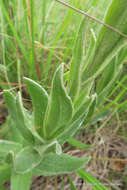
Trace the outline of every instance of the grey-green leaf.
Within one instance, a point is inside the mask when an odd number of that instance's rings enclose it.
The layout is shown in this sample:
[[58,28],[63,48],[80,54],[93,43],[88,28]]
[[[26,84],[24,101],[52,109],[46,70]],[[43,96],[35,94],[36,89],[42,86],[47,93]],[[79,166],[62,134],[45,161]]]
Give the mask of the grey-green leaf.
[[33,108],[34,112],[34,125],[38,127],[40,127],[40,130],[39,128],[38,132],[42,131],[43,126],[43,122],[45,113],[47,107],[48,101],[48,95],[47,93],[39,84],[32,80],[28,78],[24,78],[24,80],[27,86],[29,92],[32,99]]
[[[85,60],[84,63],[82,70],[82,72],[87,68],[89,61],[91,57],[93,51],[95,47],[96,42],[95,38],[94,33],[93,34],[91,30],[90,41],[89,46],[87,51],[86,54]],[[92,28],[92,30],[93,30],[93,29]]]
[[113,77],[112,76],[112,80],[109,81],[109,82],[101,92],[98,96],[97,99],[97,107],[101,107],[105,101],[105,97],[109,94],[110,94],[111,90],[112,92],[113,86],[114,84],[115,86],[115,84],[119,79],[121,72],[122,74],[122,69],[121,65],[118,67],[117,67],[116,71]]
[[15,96],[8,90],[4,90],[4,99],[8,109],[14,121],[17,122],[17,118],[16,107],[16,103]]
[[73,108],[71,100],[69,96],[67,95],[66,90],[63,83],[63,64],[59,66],[56,71],[53,78],[52,84],[51,95],[50,93],[49,103],[47,108],[45,117],[44,122],[44,130],[45,138],[49,137],[57,130],[62,126],[66,124],[71,120],[72,116]]
[[78,108],[74,114],[73,119],[72,117],[72,121],[76,121],[77,120],[81,117],[83,116],[81,115],[85,115],[87,113],[92,102],[92,98],[90,97],[88,97],[84,103],[79,107],[79,110]]
[[0,153],[4,154],[5,155],[9,153],[11,151],[15,153],[21,150],[22,146],[23,145],[18,143],[5,140],[0,140]]
[[65,129],[64,127],[64,130],[57,131],[59,132],[57,134],[56,132],[55,139],[56,137],[60,145],[63,145],[69,138],[74,136],[75,134],[80,128],[84,120],[84,116],[82,116],[82,117],[75,121],[67,125]]
[[80,106],[84,104],[84,101],[85,103],[88,98],[91,90],[91,89],[93,85],[93,81],[94,80],[90,81],[86,84],[85,82],[85,86],[82,86],[82,91],[81,89],[80,94],[76,101],[74,103],[74,107],[76,111],[80,108],[78,107],[82,107]]
[[26,147],[22,149],[16,156],[14,160],[14,168],[16,172],[22,174],[27,173],[29,172],[41,162],[42,158],[42,157],[38,152],[37,150],[32,147]]
[[16,126],[17,125],[16,122],[14,122],[10,114],[8,117],[7,124],[7,126],[3,128],[7,129],[5,128],[8,127],[8,132],[6,134],[5,138],[10,141],[13,141],[18,143],[23,144],[24,140],[20,132]]
[[29,111],[24,110],[25,112],[24,118],[25,124],[33,136],[35,140],[35,143],[39,144],[42,143],[44,144],[45,142],[43,138],[39,135],[37,131],[38,129],[37,130],[35,126],[34,125],[33,119],[33,115],[31,115],[27,112]]
[[60,130],[59,130],[55,133],[53,137],[57,139],[59,139],[57,140],[61,143],[59,144],[62,144],[71,137],[74,136],[77,131],[81,126],[81,125],[83,122],[88,112],[90,106],[92,102],[92,98],[88,98],[84,104],[80,106],[78,110],[74,113],[72,118],[70,122],[69,121],[68,125],[61,127]]
[[95,95],[97,94],[93,95],[93,100],[89,108],[89,110],[83,124],[85,124],[83,125],[87,124],[93,115],[94,113],[97,101],[97,95]]
[[73,51],[73,56],[71,62],[70,70],[69,75],[68,85],[69,89],[69,95],[71,96],[72,100],[76,99],[79,94],[80,87],[81,81],[81,73],[83,57],[83,49],[85,48],[83,48],[85,36],[85,26],[87,26],[86,21],[87,23],[87,19],[86,18],[84,19],[83,17],[83,20],[81,22],[78,33],[76,39]]
[[18,123],[19,127],[17,128],[19,129],[21,133],[24,138],[25,139],[29,141],[31,143],[35,142],[34,141],[34,137],[33,136],[27,127],[25,123],[25,115],[24,108],[23,106],[20,92],[18,92],[18,94],[16,98],[16,106]]
[[27,128],[25,125],[24,116],[23,108],[21,98],[20,92],[16,98],[15,97],[10,91],[6,90],[4,92],[4,99],[10,113],[12,117],[14,122],[15,122],[15,127],[17,127],[17,128],[26,141],[32,142],[34,141],[33,137],[31,133]]
[[[100,32],[99,32],[95,48],[95,50],[91,56],[91,58],[89,61],[88,66],[83,73],[83,80],[84,82],[90,78],[93,77],[97,76],[110,62],[115,55],[126,45],[127,45],[127,39],[121,36],[117,33],[116,33],[112,30],[104,26],[102,26]],[[125,0],[113,0],[108,9],[104,22],[114,27],[121,32],[125,34],[127,34],[127,1]]]
[[1,166],[0,164],[0,184],[2,184],[9,180],[11,173],[11,165],[6,164],[2,164]]
[[80,158],[74,157],[64,154],[59,155],[52,153],[48,153],[50,154],[46,154],[42,162],[35,169],[33,174],[40,175],[53,176],[51,175],[64,174],[71,173],[82,167],[90,160],[90,157],[84,158]]
[[113,59],[111,62],[105,69],[101,76],[97,82],[96,89],[97,94],[100,94],[102,91],[108,84],[113,78],[115,73],[116,65],[116,61]]
[[18,174],[13,170],[12,169],[11,178],[11,190],[29,190],[30,188],[32,176],[32,172],[31,172],[24,174]]

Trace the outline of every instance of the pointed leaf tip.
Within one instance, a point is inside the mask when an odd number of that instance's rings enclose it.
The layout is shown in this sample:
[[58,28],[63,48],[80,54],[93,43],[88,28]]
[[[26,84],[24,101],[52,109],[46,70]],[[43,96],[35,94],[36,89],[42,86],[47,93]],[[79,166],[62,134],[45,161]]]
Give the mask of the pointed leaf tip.
[[42,86],[40,85],[31,79],[25,77],[24,80],[27,86],[27,88],[32,99],[33,108],[34,114],[34,124],[35,126],[39,126],[41,128],[38,131],[39,135],[40,133],[42,137],[43,135],[43,126],[44,118],[46,110],[48,103],[48,95],[44,88],[40,87]]
[[63,70],[64,68],[62,63],[57,69],[54,75],[52,83],[52,87],[50,96],[48,106],[46,112],[44,123],[45,136],[49,137],[50,136],[54,134],[59,128],[67,124],[72,117],[73,109],[73,107],[71,99],[68,95],[64,86],[63,81]]

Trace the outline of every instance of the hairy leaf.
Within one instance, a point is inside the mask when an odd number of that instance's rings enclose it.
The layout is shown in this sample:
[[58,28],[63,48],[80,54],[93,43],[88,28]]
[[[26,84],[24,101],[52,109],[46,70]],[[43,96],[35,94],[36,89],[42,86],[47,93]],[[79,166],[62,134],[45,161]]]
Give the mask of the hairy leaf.
[[95,95],[97,94],[93,95],[93,99],[92,104],[91,104],[88,112],[86,117],[84,121],[84,124],[87,124],[91,118],[94,113],[97,101],[97,95]]
[[79,118],[79,119],[70,124],[66,129],[67,130],[65,130],[58,135],[57,138],[58,142],[62,145],[70,138],[73,137],[80,128],[84,120],[84,116],[85,118],[84,114],[83,116]]
[[44,126],[44,131],[45,137],[49,137],[50,136],[57,130],[62,126],[68,123],[69,121],[72,117],[72,113],[73,109],[71,100],[69,96],[67,94],[65,88],[63,84],[63,65],[60,65],[56,71],[54,75],[54,76],[52,84],[51,94],[50,95],[48,107],[45,115]]
[[20,92],[18,92],[18,94],[16,98],[16,106],[18,121],[19,126],[20,124],[20,129],[19,129],[26,140],[27,138],[29,142],[33,143],[34,141],[33,135],[31,133],[28,129],[25,123],[25,115],[24,108],[23,106]]
[[11,165],[5,164],[1,165],[0,166],[0,184],[2,184],[9,180],[11,173]]
[[113,76],[111,81],[109,81],[109,82],[101,92],[98,96],[97,99],[97,106],[100,107],[102,106],[105,101],[106,95],[107,97],[108,93],[109,95],[113,88],[113,84],[114,86],[115,84],[118,80],[122,71],[122,67],[120,66],[122,66],[121,64],[118,68],[117,66],[117,69],[115,73],[114,72],[114,76]]
[[42,144],[46,143],[45,142],[43,138],[39,135],[37,131],[38,129],[37,130],[35,126],[34,125],[33,119],[33,115],[30,115],[27,111],[23,110],[25,111],[24,118],[25,124],[33,136],[36,144],[44,143]]
[[10,113],[14,121],[17,122],[17,116],[16,109],[16,105],[15,96],[8,90],[4,90],[4,99]]
[[6,90],[5,92],[4,90],[4,97],[5,101],[10,113],[11,113],[13,120],[16,124],[15,126],[17,127],[21,134],[24,138],[25,140],[29,142],[33,142],[34,141],[33,137],[31,133],[27,128],[25,125],[24,118],[24,113],[21,99],[21,95],[19,93],[18,95],[15,99],[15,97],[11,92]]
[[26,147],[22,149],[16,156],[14,160],[14,167],[16,172],[21,174],[28,173],[30,171],[40,163],[42,159],[42,156],[38,153],[37,149],[36,151],[33,147]]
[[15,153],[21,150],[22,146],[23,145],[18,143],[5,140],[0,140],[0,152],[4,154],[7,154],[11,151]]
[[76,112],[79,108],[80,107],[85,103],[89,96],[90,92],[90,91],[93,85],[93,81],[92,80],[90,81],[86,84],[85,82],[85,86],[82,87],[80,94],[76,101],[75,100],[74,105],[75,110]]
[[81,83],[81,73],[83,57],[83,48],[85,36],[85,26],[87,26],[86,22],[87,20],[83,18],[82,22],[81,22],[77,36],[74,47],[73,52],[73,56],[71,62],[69,77],[68,83],[69,91],[69,95],[71,96],[72,100],[76,99],[79,94],[80,87]]
[[38,132],[43,131],[42,129],[43,127],[43,123],[44,117],[48,102],[48,95],[47,93],[39,84],[32,80],[27,78],[24,78],[24,80],[27,85],[28,90],[32,99],[32,101],[34,112],[34,123],[35,127],[40,127],[40,129],[38,129]]
[[72,137],[80,127],[85,118],[86,115],[92,102],[92,98],[88,98],[86,102],[82,105],[79,108],[75,113],[72,118],[72,119],[68,124],[68,125],[62,127],[56,132],[52,138],[56,138],[59,139],[60,145],[61,143],[62,142],[68,140],[68,138]]
[[62,132],[61,133],[57,138],[60,144],[64,144],[69,138],[74,137],[76,133],[81,127],[81,126],[83,123],[87,115],[88,118],[88,113],[90,112],[89,108],[90,109],[92,105],[94,100],[93,98],[89,98],[84,104],[80,106],[76,113],[74,115],[71,121],[64,131]]
[[20,174],[14,173],[16,172],[12,170],[11,177],[11,190],[29,190],[30,188],[32,176],[32,172],[31,172],[24,174]]
[[72,119],[73,122],[77,120],[81,117],[83,116],[81,115],[85,115],[87,113],[92,102],[92,98],[90,98],[88,97],[84,103],[78,108],[80,109],[76,109],[78,110],[74,113],[74,115]]
[[97,94],[100,94],[101,92],[108,84],[113,78],[115,74],[116,64],[115,60],[113,59],[109,65],[107,66],[102,74],[102,75],[97,82],[96,89]]
[[[91,31],[90,40],[90,41],[88,49],[86,53],[85,61],[83,67],[82,72],[84,72],[84,71],[87,67],[90,59],[93,51],[95,47],[96,42],[94,33],[92,32]],[[92,30],[93,30],[93,29],[92,28]]]
[[40,175],[44,175],[49,176],[60,174],[71,173],[75,171],[79,168],[80,168],[90,160],[90,157],[84,158],[78,158],[70,156],[69,156],[65,154],[58,155],[53,153],[46,154],[42,162],[38,165],[34,171],[34,174]]
[[[127,42],[126,38],[123,37],[116,33],[110,29],[104,26],[102,26],[98,35],[97,41],[96,44],[95,49],[92,54],[87,67],[83,73],[83,80],[84,82],[91,78],[92,76],[92,78],[98,75],[110,62],[113,58],[126,44],[127,46]],[[127,8],[126,10],[127,5],[127,1],[125,0],[120,0],[122,1],[117,0],[113,0],[111,4],[110,5],[104,20],[105,23],[110,25],[114,27],[124,34],[127,34]]]

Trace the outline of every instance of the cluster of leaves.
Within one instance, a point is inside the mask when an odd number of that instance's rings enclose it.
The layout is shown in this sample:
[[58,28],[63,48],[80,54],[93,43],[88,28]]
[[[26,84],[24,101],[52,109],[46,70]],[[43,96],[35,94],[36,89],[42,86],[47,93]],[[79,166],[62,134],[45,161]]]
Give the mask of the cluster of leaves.
[[[62,153],[61,145],[66,142],[69,137],[73,135],[73,131],[75,131],[81,124],[83,116],[77,117],[78,111],[74,115],[74,110],[71,98],[67,95],[65,87],[64,87],[62,78],[63,74],[63,65],[60,65],[56,71],[54,75],[50,96],[48,96],[47,92],[39,85],[31,79],[25,78],[24,80],[27,86],[32,99],[33,107],[33,113],[30,114],[23,106],[20,91],[16,97],[8,90],[4,91],[4,98],[9,110],[12,120],[12,124],[14,128],[13,135],[13,141],[5,140],[0,140],[0,150],[2,154],[3,158],[8,164],[9,171],[11,167],[11,172],[12,190],[13,188],[13,179],[15,182],[15,188],[19,189],[18,188],[20,184],[16,182],[17,174],[21,181],[21,177],[26,179],[26,175],[30,180],[32,175],[55,175],[63,173],[69,173],[76,170],[84,164],[88,162],[89,158],[78,158],[72,157]],[[92,97],[85,102],[86,112],[82,114],[85,116],[92,101]],[[37,125],[41,129],[36,130]],[[26,182],[30,184],[29,180]],[[27,189],[27,186],[23,188]],[[7,164],[4,165],[7,167]]]
[[[33,111],[31,112],[25,109],[22,102],[22,98],[20,92],[16,95],[9,90],[4,90],[4,98],[10,114],[9,120],[11,135],[7,140],[0,140],[1,165],[0,168],[0,183],[2,184],[9,179],[11,180],[11,190],[23,189],[28,190],[29,188],[32,175],[45,175],[47,176],[61,174],[70,173],[78,169],[88,162],[90,158],[76,158],[62,153],[62,145],[71,138],[74,137],[78,130],[81,128],[82,124],[85,125],[90,122],[95,111],[103,105],[105,101],[105,98],[111,90],[116,80],[121,73],[122,68],[122,64],[126,57],[126,49],[127,39],[102,25],[96,39],[92,32],[90,45],[85,57],[83,50],[85,34],[85,30],[87,25],[87,19],[82,19],[76,39],[69,71],[64,74],[64,66],[62,63],[57,69],[52,80],[52,88],[49,95],[38,83],[28,78],[23,78],[32,100],[33,107]],[[127,0],[113,0],[107,11],[105,18],[105,23],[110,25],[116,28],[123,33],[127,35]],[[82,173],[80,169],[79,173]]]

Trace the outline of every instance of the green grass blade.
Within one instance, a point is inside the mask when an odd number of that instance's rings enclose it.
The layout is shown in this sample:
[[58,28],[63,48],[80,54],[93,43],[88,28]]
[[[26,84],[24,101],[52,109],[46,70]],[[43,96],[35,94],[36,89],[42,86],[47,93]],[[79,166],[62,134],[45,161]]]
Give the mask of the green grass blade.
[[34,0],[31,0],[30,4],[31,8],[30,6],[31,12],[31,21],[30,19],[31,27],[31,36],[32,42],[31,57],[31,61],[30,76],[31,76],[35,78],[36,74],[35,69],[36,71],[35,62],[35,42],[34,44],[35,38],[35,33],[34,18],[34,8],[35,4],[34,6]]
[[[42,30],[41,29],[39,36],[40,36],[40,40],[44,45],[45,41],[45,35],[46,29],[45,25],[47,14],[46,16],[47,6],[47,1],[43,1],[42,4],[42,21],[43,25]],[[53,3],[54,3],[54,2],[53,1]]]
[[74,184],[71,177],[69,177],[69,181],[71,190],[77,190],[77,189]]
[[103,185],[95,178],[88,173],[83,170],[84,169],[79,169],[77,172],[77,174],[83,178],[85,182],[86,181],[89,185],[90,184],[93,189],[94,190],[110,190],[108,188]]
[[[53,46],[56,46],[58,42],[59,41],[61,36],[64,32],[65,35],[66,29],[69,25],[73,14],[73,11],[71,10],[70,9],[67,13],[67,14],[64,19],[61,23],[59,28],[57,32],[55,38],[54,36],[54,41],[52,43]],[[52,58],[54,51],[54,50],[48,55],[46,63],[45,75],[45,79],[46,79],[48,78],[48,74],[50,67],[52,63]]]
[[27,12],[28,6],[27,8],[26,0],[23,0],[24,16],[25,27],[26,31],[27,39],[29,39],[30,42],[30,37],[29,28],[28,19]]
[[[4,72],[6,80],[8,83],[9,89],[11,87],[8,75],[6,61],[6,55],[5,40],[3,36],[2,38],[2,47],[3,61],[4,65],[0,64],[0,71],[2,69],[3,73]],[[0,12],[1,18],[1,26],[2,24],[1,28],[1,32],[4,33],[5,28],[4,17],[2,13],[2,9],[0,7],[0,10],[1,14]],[[4,67],[4,71],[2,68],[2,67]]]
[[118,83],[114,88],[110,94],[109,94],[108,98],[110,98],[118,89],[122,84],[123,82],[127,80],[127,75],[125,75]]
[[2,8],[4,16],[5,16],[8,22],[8,24],[9,24],[14,36],[15,36],[15,37],[22,52],[26,60],[29,62],[29,60],[24,47],[19,37],[13,24],[12,23],[7,11],[3,2],[3,0],[0,0],[0,4]]
[[80,141],[75,139],[76,138],[69,138],[68,143],[77,148],[82,149],[88,149],[92,147],[93,146],[89,144],[85,144]]

